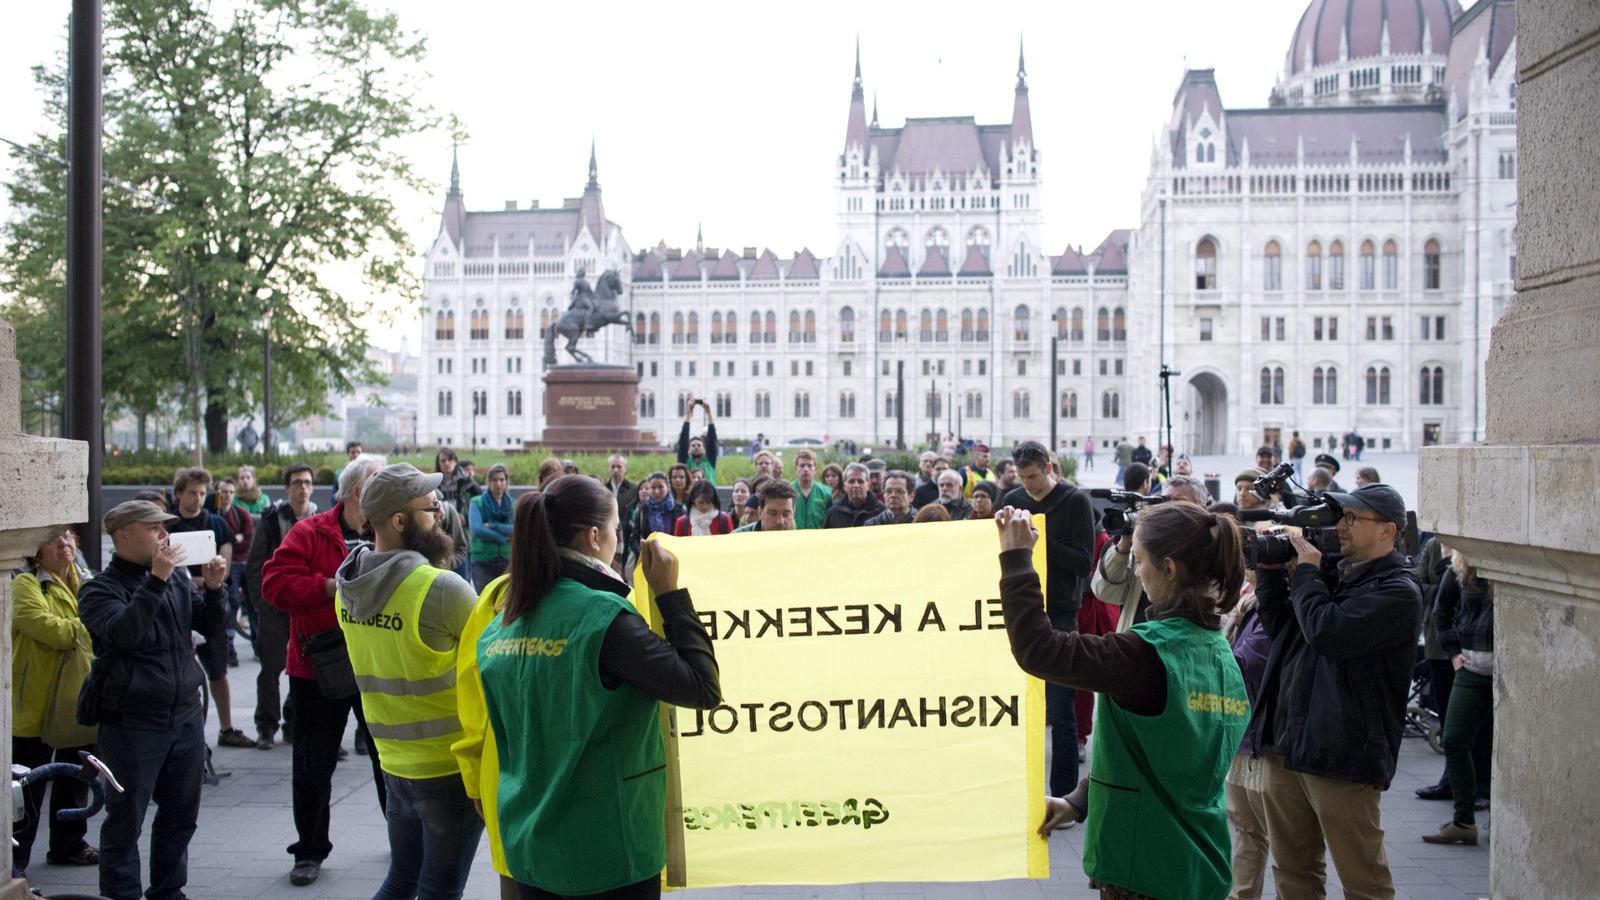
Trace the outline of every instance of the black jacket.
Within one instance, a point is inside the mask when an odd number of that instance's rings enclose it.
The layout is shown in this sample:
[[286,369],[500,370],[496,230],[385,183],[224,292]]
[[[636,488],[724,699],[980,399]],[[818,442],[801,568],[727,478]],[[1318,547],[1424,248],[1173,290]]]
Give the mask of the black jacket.
[[1446,568],[1436,596],[1433,613],[1440,643],[1446,653],[1453,657],[1465,650],[1493,652],[1494,603],[1492,583],[1479,579],[1470,584],[1461,581],[1454,567]]
[[864,526],[891,525],[896,524],[908,524],[914,522],[915,512],[908,509],[906,513],[896,515],[886,507],[883,511],[867,519],[860,524]]
[[197,714],[201,705],[199,690],[205,677],[195,655],[190,631],[215,632],[225,623],[225,589],[208,589],[192,580],[180,566],[165,582],[153,576],[149,568],[115,556],[102,574],[84,584],[78,596],[79,613],[92,638],[95,659],[85,689],[96,692],[99,722],[147,730],[169,730],[189,715]]
[[1395,554],[1341,570],[1337,590],[1331,590],[1314,567],[1301,565],[1290,575],[1274,570],[1259,570],[1256,594],[1260,618],[1271,640],[1267,664],[1248,733],[1263,753],[1282,755],[1288,770],[1387,789],[1395,772],[1422,611],[1420,584],[1401,553]]
[[937,502],[939,495],[938,487],[936,482],[929,481],[917,487],[913,493],[912,508],[917,510],[930,503]]
[[439,488],[445,501],[454,506],[464,518],[471,499],[484,491],[484,487],[471,478],[458,465],[452,476],[442,480]]
[[1014,488],[997,504],[997,508],[1008,506],[1025,510],[1031,514],[1044,513],[1046,520],[1047,567],[1046,590],[1047,611],[1058,625],[1070,619],[1074,629],[1085,585],[1093,570],[1095,538],[1095,514],[1088,494],[1061,480],[1047,496],[1037,501],[1021,486]]
[[852,505],[848,499],[831,505],[827,513],[823,527],[827,529],[863,526],[869,519],[885,511],[886,506],[869,493],[860,507]]
[[1153,459],[1153,452],[1149,447],[1139,446],[1134,449],[1132,453],[1132,461],[1138,463],[1149,465]]

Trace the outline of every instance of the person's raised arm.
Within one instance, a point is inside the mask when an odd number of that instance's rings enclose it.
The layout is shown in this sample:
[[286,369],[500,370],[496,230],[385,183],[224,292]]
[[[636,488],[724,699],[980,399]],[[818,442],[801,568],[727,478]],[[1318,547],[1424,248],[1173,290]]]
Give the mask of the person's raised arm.
[[720,455],[720,447],[715,425],[710,407],[705,405],[707,420],[707,427],[703,441],[706,459],[714,468]]
[[676,448],[676,458],[679,463],[688,463],[688,450],[690,439],[690,431],[694,405],[690,404],[687,410],[680,432]]
[[632,684],[657,700],[680,706],[705,709],[715,708],[721,701],[719,671],[708,632],[694,610],[688,591],[677,586],[677,560],[656,541],[647,541],[641,548],[643,572],[662,615],[665,640],[652,632],[641,616],[626,612],[619,614],[608,628],[601,646],[600,670],[603,681],[608,677]]
[[129,599],[118,596],[106,578],[92,579],[81,588],[79,594],[79,614],[90,633],[95,639],[117,649],[129,650],[137,648],[144,642],[151,622],[165,603],[164,594],[170,579],[184,576],[174,571],[183,554],[183,550],[166,543],[156,549],[151,571],[146,574]]

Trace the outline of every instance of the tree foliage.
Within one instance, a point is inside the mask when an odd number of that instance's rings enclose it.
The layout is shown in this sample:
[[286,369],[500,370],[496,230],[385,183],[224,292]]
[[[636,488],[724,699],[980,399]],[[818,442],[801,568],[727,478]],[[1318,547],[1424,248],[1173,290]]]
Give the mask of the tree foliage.
[[[394,197],[428,188],[397,147],[404,139],[437,126],[435,113],[415,101],[425,45],[392,15],[373,13],[359,0],[244,0],[225,17],[202,0],[107,0],[104,172],[119,185],[104,190],[104,380],[108,411],[147,413],[178,397],[204,418],[206,444],[214,454],[227,447],[229,417],[261,406],[263,336],[271,331],[274,417],[279,424],[326,411],[328,392],[346,393],[382,378],[367,359],[367,336],[360,320],[377,313],[374,296],[415,297],[414,249],[398,218]],[[18,327],[24,367],[43,392],[58,391],[62,373],[65,177],[58,162],[28,156],[8,190],[19,216],[6,229],[0,275],[13,300],[2,313]],[[39,145],[65,154],[64,73],[59,65],[35,70],[54,131],[39,136]],[[327,271],[359,266],[366,289],[353,295],[329,283]]]

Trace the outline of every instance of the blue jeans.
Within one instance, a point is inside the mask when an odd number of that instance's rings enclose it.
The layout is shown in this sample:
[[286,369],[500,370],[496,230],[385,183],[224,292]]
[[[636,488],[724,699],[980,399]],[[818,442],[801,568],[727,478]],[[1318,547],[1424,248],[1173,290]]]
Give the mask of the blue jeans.
[[506,572],[510,559],[503,557],[496,557],[486,560],[475,560],[470,563],[471,579],[474,589],[480,593],[493,580]]
[[[1079,770],[1075,694],[1073,689],[1051,682],[1046,682],[1046,719],[1049,729],[1051,750],[1048,777],[1048,788],[1051,796],[1060,797],[1070,793],[1079,783]],[[1069,613],[1051,616],[1052,624],[1057,631],[1077,631],[1076,608]]]
[[153,731],[100,724],[97,755],[109,766],[126,790],[121,794],[108,793],[100,837],[99,892],[111,900],[139,900],[141,893],[141,863],[138,843],[148,805],[152,799],[158,805],[152,828],[149,900],[178,900],[187,882],[187,850],[196,827],[206,746],[199,702],[168,731]]
[[460,900],[485,826],[467,795],[459,775],[415,780],[384,773],[388,794],[386,818],[390,845],[390,868],[373,900]]

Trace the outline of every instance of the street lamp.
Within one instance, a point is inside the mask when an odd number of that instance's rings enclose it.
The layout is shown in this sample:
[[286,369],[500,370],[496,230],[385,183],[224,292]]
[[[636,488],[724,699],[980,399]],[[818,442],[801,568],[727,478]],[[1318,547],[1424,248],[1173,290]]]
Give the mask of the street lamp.
[[1052,325],[1050,363],[1050,392],[1047,402],[1050,411],[1049,416],[1050,450],[1052,454],[1057,453],[1059,445],[1058,436],[1058,370],[1059,317],[1052,312],[1051,319]]

